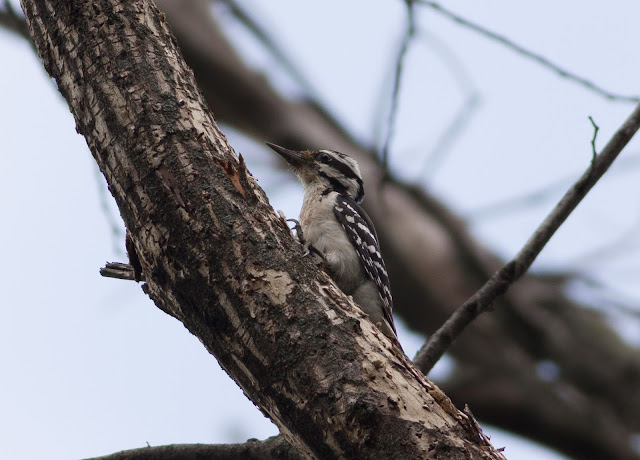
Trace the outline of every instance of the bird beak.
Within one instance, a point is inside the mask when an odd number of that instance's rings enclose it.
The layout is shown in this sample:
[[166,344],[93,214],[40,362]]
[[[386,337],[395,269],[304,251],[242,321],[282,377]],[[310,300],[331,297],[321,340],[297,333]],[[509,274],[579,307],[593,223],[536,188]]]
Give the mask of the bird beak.
[[285,148],[269,142],[265,142],[266,145],[273,150],[283,157],[290,165],[294,167],[298,167],[305,163],[307,158],[303,154],[302,152],[291,150]]

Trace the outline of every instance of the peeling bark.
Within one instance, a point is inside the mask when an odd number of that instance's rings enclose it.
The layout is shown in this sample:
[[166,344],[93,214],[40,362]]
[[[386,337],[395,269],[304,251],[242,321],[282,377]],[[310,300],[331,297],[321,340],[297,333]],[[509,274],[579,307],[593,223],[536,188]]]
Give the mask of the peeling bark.
[[287,440],[307,458],[500,458],[469,416],[461,412],[391,344],[329,278],[304,257],[285,222],[274,213],[267,199],[220,131],[170,35],[163,16],[150,1],[99,0],[95,1],[22,0],[31,37],[47,71],[56,81],[75,118],[77,131],[85,138],[115,198],[128,231],[130,257],[138,260],[146,291],[159,307],[181,321],[205,346],[254,403],[276,423]]
[[[548,445],[576,458],[640,459],[630,440],[640,429],[640,356],[636,350],[623,342],[600,313],[584,307],[566,295],[564,282],[574,276],[570,273],[560,276],[527,275],[496,303],[496,311],[479,317],[452,346],[450,353],[456,360],[454,374],[440,385],[459,406],[468,404],[480,419]],[[394,291],[394,310],[409,327],[426,335],[432,334],[455,308],[467,300],[502,264],[498,257],[472,237],[465,223],[442,203],[420,187],[394,180],[381,188],[375,187],[382,174],[381,168],[364,145],[351,137],[341,125],[327,116],[314,101],[288,100],[270,86],[264,77],[244,63],[223,34],[211,14],[209,0],[158,0],[158,4],[166,11],[187,60],[192,67],[206,97],[219,119],[259,141],[266,140],[292,148],[333,148],[352,155],[359,161],[367,186],[366,209],[376,226]],[[551,362],[559,367],[558,380],[548,381],[539,378],[537,367],[542,362]]]

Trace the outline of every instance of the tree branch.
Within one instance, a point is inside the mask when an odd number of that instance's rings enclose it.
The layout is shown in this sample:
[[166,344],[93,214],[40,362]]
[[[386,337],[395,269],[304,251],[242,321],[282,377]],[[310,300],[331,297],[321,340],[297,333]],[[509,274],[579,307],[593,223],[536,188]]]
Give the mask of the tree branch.
[[424,0],[415,0],[416,3],[429,7],[440,14],[467,28],[503,45],[521,55],[536,62],[542,66],[552,71],[561,77],[570,80],[591,91],[609,100],[634,103],[640,102],[640,97],[616,94],[605,89],[582,77],[563,68],[541,55],[531,51],[517,44],[511,40],[480,25],[472,22],[432,1]]
[[162,310],[179,319],[203,344],[255,404],[279,427],[286,440],[303,456],[311,458],[502,458],[467,415],[457,410],[440,390],[423,376],[346,295],[302,253],[285,221],[276,215],[242,159],[238,158],[215,122],[160,13],[151,1],[101,0],[22,0],[31,37],[47,71],[56,81],[75,118],[77,131],[84,137],[108,183],[127,228],[127,247],[131,263],[145,278],[144,290]]
[[263,441],[255,440],[250,440],[245,443],[237,444],[221,444],[217,445],[197,444],[188,444],[147,447],[122,451],[109,455],[94,458],[86,460],[236,460],[240,459],[247,460],[297,460],[302,458],[282,436],[274,436]]
[[[470,299],[457,309],[445,323],[431,336],[415,357],[414,363],[427,375],[435,364],[465,328],[480,314],[490,310],[496,298],[506,292],[512,284],[524,274],[547,243],[560,226],[607,170],[640,127],[640,103],[622,126],[615,134],[599,155],[595,156],[595,145],[593,152],[594,156],[590,166],[582,176],[569,190],[530,238],[514,259],[497,271]],[[592,143],[595,143],[595,134]]]
[[29,39],[27,27],[24,17],[20,16],[13,8],[9,0],[4,0],[3,5],[0,9],[0,26],[24,38]]
[[[624,460],[640,458],[629,442],[630,436],[640,431],[640,393],[637,383],[640,376],[640,360],[635,349],[623,342],[603,317],[568,297],[564,285],[542,276],[527,275],[500,299],[495,314],[483,316],[458,339],[450,351],[456,362],[452,376],[441,382],[446,392],[462,405],[468,403],[478,417],[579,458],[597,457]],[[396,181],[379,191],[369,189],[365,207],[376,224],[392,283],[398,313],[412,329],[428,335],[451,314],[452,306],[460,305],[478,289],[502,264],[499,258],[473,238],[465,222],[421,187]],[[159,0],[179,37],[182,50],[191,64],[211,107],[216,107],[216,116],[260,142],[265,139],[295,148],[332,148],[352,154],[360,164],[365,183],[375,184],[382,173],[369,148],[355,141],[353,136],[318,108],[318,102],[287,99],[272,88],[263,76],[245,64],[239,55],[227,52],[231,46],[205,6],[210,0]],[[536,376],[539,360],[553,361],[560,370],[561,379],[554,382],[543,381]],[[577,397],[567,399],[559,396],[568,392]]]

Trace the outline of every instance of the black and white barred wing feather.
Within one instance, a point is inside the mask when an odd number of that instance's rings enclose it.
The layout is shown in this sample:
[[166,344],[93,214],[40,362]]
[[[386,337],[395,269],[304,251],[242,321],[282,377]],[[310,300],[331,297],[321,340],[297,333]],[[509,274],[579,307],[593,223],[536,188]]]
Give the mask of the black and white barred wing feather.
[[354,199],[344,195],[339,195],[335,204],[334,213],[337,219],[343,227],[358,253],[369,278],[375,282],[382,301],[384,317],[395,333],[395,327],[392,316],[392,310],[393,304],[388,275],[381,254],[376,231],[368,215]]

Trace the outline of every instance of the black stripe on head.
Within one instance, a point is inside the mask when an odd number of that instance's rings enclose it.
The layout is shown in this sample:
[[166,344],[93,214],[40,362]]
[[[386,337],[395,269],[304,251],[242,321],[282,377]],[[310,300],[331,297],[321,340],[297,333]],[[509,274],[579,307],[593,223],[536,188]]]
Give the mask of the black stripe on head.
[[329,160],[325,163],[332,167],[338,171],[346,177],[350,179],[356,179],[361,182],[360,176],[357,172],[353,170],[351,166],[346,163],[339,160],[333,157],[329,157]]
[[[343,184],[341,188],[342,190],[350,192],[349,194],[359,203],[363,200],[364,196],[363,182],[358,169],[357,168],[357,163],[351,158],[346,155],[336,151],[325,150],[317,152],[319,161],[335,170],[346,179],[353,181],[356,188],[356,190],[347,190],[347,186]],[[327,178],[334,187],[335,187],[336,180],[331,180],[326,174],[322,174],[323,177]],[[335,188],[338,192],[341,189]],[[349,164],[353,162],[353,166]]]
[[345,186],[339,181],[334,178],[333,178],[328,175],[323,171],[319,171],[318,174],[322,177],[328,180],[332,187],[332,189],[339,193],[346,194],[347,190]]

